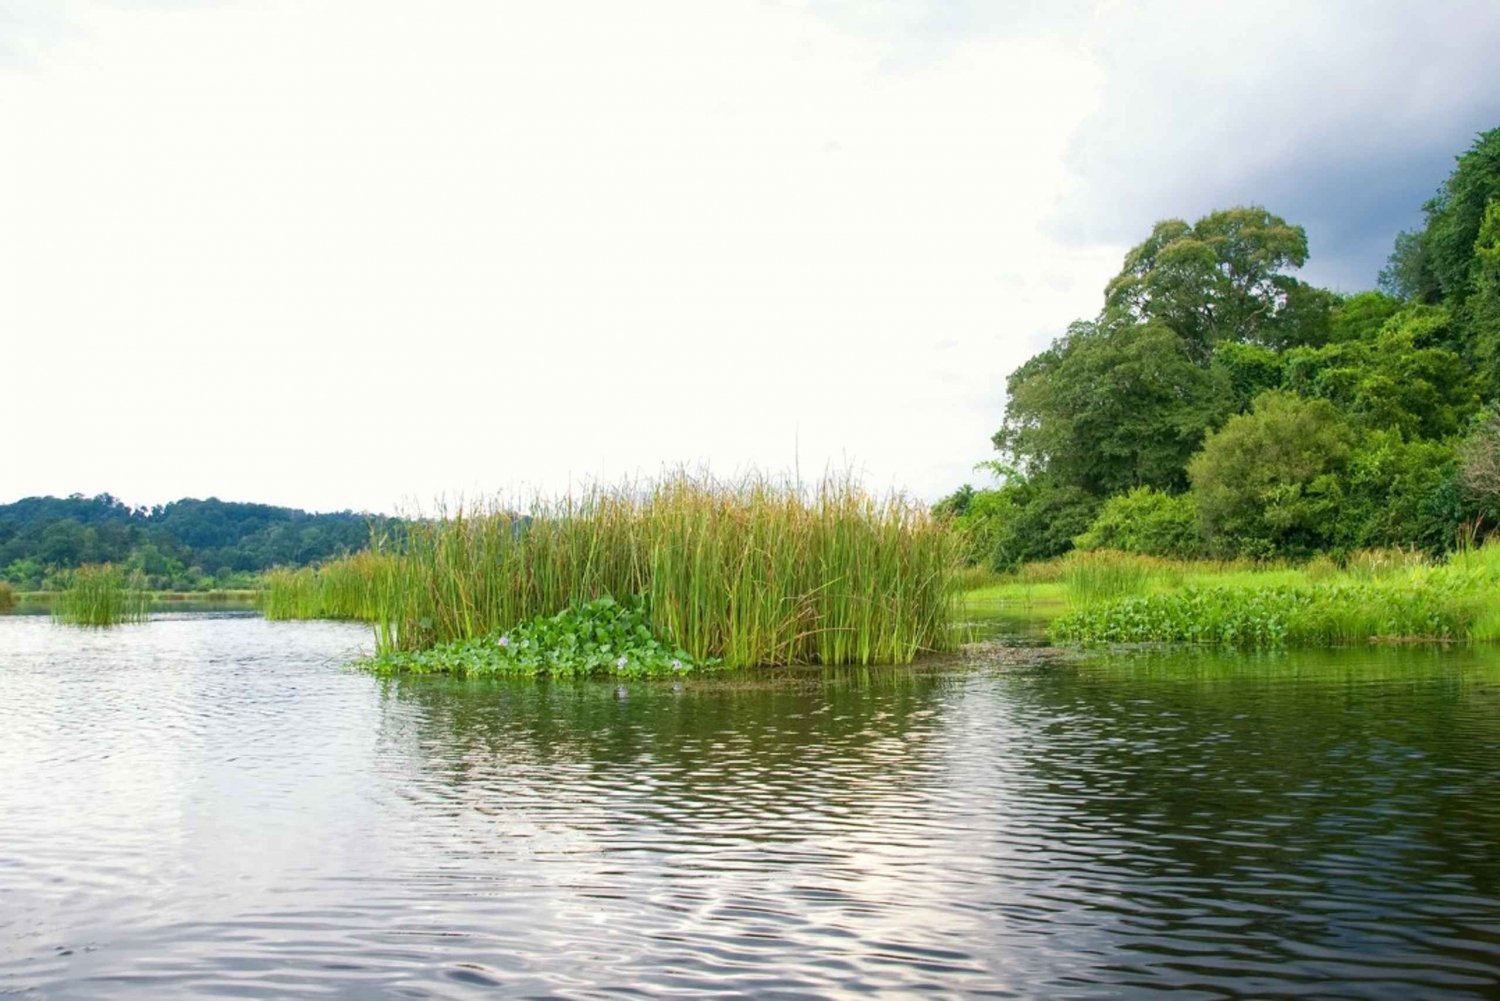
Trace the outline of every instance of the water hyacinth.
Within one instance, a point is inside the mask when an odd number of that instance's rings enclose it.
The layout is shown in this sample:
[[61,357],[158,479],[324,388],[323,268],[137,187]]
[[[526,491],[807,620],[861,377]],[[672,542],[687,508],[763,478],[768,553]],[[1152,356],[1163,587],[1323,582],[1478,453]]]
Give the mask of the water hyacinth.
[[602,676],[642,678],[722,668],[719,661],[698,659],[663,642],[652,627],[645,599],[636,596],[619,603],[609,596],[582,603],[551,616],[539,616],[498,636],[461,640],[420,651],[379,653],[362,665],[377,674],[447,674],[463,677],[515,676],[566,678]]

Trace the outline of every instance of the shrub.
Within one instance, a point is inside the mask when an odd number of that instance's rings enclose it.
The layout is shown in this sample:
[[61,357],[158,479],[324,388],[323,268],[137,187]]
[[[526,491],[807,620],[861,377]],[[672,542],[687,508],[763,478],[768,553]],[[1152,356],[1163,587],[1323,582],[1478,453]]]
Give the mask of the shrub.
[[1109,498],[1089,529],[1074,540],[1076,547],[1083,550],[1108,549],[1157,556],[1186,558],[1202,555],[1204,548],[1196,507],[1190,496],[1170,494],[1147,487],[1139,487],[1128,493]]

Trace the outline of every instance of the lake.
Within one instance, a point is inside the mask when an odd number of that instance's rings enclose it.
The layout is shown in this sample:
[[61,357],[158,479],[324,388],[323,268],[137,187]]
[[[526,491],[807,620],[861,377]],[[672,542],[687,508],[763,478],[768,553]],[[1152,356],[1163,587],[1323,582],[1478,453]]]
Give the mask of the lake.
[[267,622],[251,616],[174,613],[106,632],[61,628],[40,617],[0,616],[0,994],[61,998],[198,996],[453,997],[855,997],[874,993],[1063,998],[1238,997],[1462,998],[1500,995],[1500,649],[1414,646],[1248,656],[1194,652],[1021,657],[993,645],[906,669],[771,672],[682,682],[557,684],[374,679],[342,666],[370,641],[365,626]]

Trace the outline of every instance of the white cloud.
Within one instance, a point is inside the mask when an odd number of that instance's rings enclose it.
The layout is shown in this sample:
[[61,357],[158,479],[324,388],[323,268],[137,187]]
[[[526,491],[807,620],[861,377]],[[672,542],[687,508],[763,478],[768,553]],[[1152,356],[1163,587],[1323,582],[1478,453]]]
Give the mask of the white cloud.
[[69,37],[0,73],[1,330],[5,340],[6,414],[32,432],[13,440],[0,494],[107,490],[135,502],[205,494],[324,507],[390,507],[402,498],[526,483],[548,489],[678,462],[711,461],[716,468],[858,465],[872,480],[935,496],[962,479],[1000,417],[1002,376],[1075,315],[1091,313],[1120,248],[1080,252],[1039,235],[1066,188],[1061,162],[1070,134],[1092,105],[1097,77],[1078,53],[1053,38],[985,37],[924,65],[892,65],[889,42],[846,30],[816,11],[756,3],[613,5],[446,4],[440,8],[363,2],[76,8]]

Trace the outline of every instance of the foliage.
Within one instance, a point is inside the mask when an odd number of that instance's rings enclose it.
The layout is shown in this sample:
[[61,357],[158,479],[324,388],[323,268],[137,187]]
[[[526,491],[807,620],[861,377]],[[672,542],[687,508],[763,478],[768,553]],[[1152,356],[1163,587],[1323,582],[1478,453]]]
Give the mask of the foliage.
[[[1343,296],[1305,284],[1293,274],[1308,258],[1303,229],[1257,206],[1215,211],[1193,223],[1166,219],[1128,253],[1097,317],[1070,324],[1066,334],[1009,374],[1006,414],[992,444],[1027,480],[964,498],[969,560],[1005,570],[1067,551],[1038,514],[1049,506],[1074,516],[1090,509],[1101,515],[1099,534],[1075,529],[1080,545],[1165,551],[1161,544],[1132,541],[1151,531],[1156,509],[1120,499],[1143,487],[1178,495],[1193,483],[1207,541],[1221,554],[1257,557],[1376,546],[1415,546],[1435,553],[1451,547],[1458,526],[1500,521],[1494,499],[1481,502],[1460,477],[1453,450],[1477,414],[1500,394],[1500,128],[1481,135],[1427,207],[1423,230],[1401,235],[1379,291]],[[1277,399],[1276,415],[1255,414],[1256,400]],[[1306,443],[1280,436],[1304,431],[1316,436]],[[1326,405],[1294,408],[1292,396]],[[1226,467],[1232,443],[1244,454]]]
[[1219,550],[1269,554],[1274,552],[1307,553],[1328,546],[1344,492],[1339,478],[1352,450],[1353,435],[1334,407],[1324,400],[1305,400],[1286,392],[1272,391],[1256,399],[1251,414],[1237,415],[1208,440],[1188,468],[1205,536]]
[[1456,168],[1424,208],[1427,223],[1419,234],[1402,234],[1386,274],[1389,284],[1404,296],[1428,302],[1445,300],[1461,305],[1476,289],[1480,262],[1473,253],[1489,206],[1500,199],[1500,127],[1481,134],[1470,149],[1458,158]]
[[1184,464],[1199,446],[1206,431],[1223,421],[1230,393],[1225,373],[1196,364],[1185,341],[1161,323],[1108,326],[1075,323],[1068,336],[1021,367],[1008,381],[1009,400],[1004,424],[993,442],[1035,478],[1044,470],[1047,479],[1062,488],[1074,487],[1100,497],[1142,485],[1175,490],[1185,485]]
[[1073,541],[1080,550],[1110,549],[1157,556],[1188,557],[1203,554],[1204,543],[1198,520],[1197,507],[1189,495],[1171,494],[1141,486],[1127,493],[1114,496],[1105,503],[1088,530]]
[[1206,362],[1219,342],[1236,341],[1279,347],[1289,344],[1316,342],[1325,337],[1327,302],[1285,272],[1303,266],[1307,256],[1306,232],[1259,207],[1242,207],[1214,212],[1190,226],[1180,219],[1157,223],[1148,239],[1127,253],[1121,273],[1105,289],[1106,316],[1142,323],[1159,322],[1177,336],[1195,359]]
[[1500,513],[1500,411],[1489,415],[1477,425],[1463,443],[1459,453],[1459,469],[1458,478],[1464,492],[1482,511],[1493,518]]
[[13,607],[15,602],[13,589],[8,583],[0,582],[0,611],[7,610]]
[[650,621],[645,600],[636,595],[620,603],[607,595],[591,601],[575,604],[551,616],[537,616],[502,633],[463,639],[420,651],[392,651],[379,654],[363,665],[378,674],[447,673],[462,677],[516,676],[561,678],[606,675],[628,678],[683,675],[721,667],[718,661],[695,659],[689,652],[664,643]]
[[253,587],[256,575],[276,565],[301,566],[322,562],[367,547],[372,529],[386,531],[390,520],[349,512],[318,514],[260,504],[229,503],[217,500],[183,500],[152,508],[131,508],[106,493],[95,497],[33,497],[0,506],[0,577],[26,590],[65,586],[66,571],[86,564],[111,562],[139,575],[147,588],[185,590]]
[[57,621],[69,624],[102,627],[123,623],[144,621],[147,616],[149,598],[136,582],[127,580],[124,569],[108,564],[79,567],[70,573],[68,587],[52,602],[52,614]]
[[[1009,572],[1026,563],[1047,559],[1069,550],[1073,536],[1089,527],[1099,503],[1089,494],[1077,488],[1060,487],[1046,478],[1035,480],[1017,476],[998,488],[977,490],[968,486],[961,513],[954,518],[964,560],[969,565],[986,567],[997,572]],[[949,498],[935,506],[935,510],[957,510],[948,504]]]

